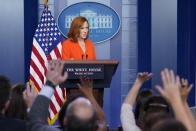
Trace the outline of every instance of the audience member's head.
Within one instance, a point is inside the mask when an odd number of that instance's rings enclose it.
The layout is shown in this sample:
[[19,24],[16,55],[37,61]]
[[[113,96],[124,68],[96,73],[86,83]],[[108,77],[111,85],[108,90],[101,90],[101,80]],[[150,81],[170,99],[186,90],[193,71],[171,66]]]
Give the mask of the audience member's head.
[[167,101],[161,96],[155,95],[151,95],[153,96],[149,96],[146,100],[144,104],[144,111],[147,112],[164,112],[169,113],[169,105]]
[[25,90],[26,89],[25,84],[20,83],[15,85],[14,85],[11,90],[10,97],[11,97],[10,99],[10,103],[6,111],[6,114],[5,115],[10,118],[24,119],[22,120],[26,119],[27,113],[27,106],[23,97],[23,93]]
[[154,112],[156,113],[151,113],[151,114],[144,117],[143,127],[143,131],[150,131],[154,125],[155,124],[160,121],[172,119],[172,118],[168,113],[162,112]]
[[171,119],[167,120],[167,119],[162,121],[156,122],[156,123],[152,128],[150,131],[187,131],[186,127],[180,122],[174,119]]
[[154,94],[153,90],[146,88],[145,88],[141,90],[140,91],[138,94],[136,98],[136,104],[134,113],[136,121],[137,120],[138,120],[141,115],[143,111],[143,109],[144,101],[145,101],[148,96],[149,98],[149,96]]
[[145,102],[144,103],[143,107],[144,109],[143,117],[142,115],[138,121],[138,126],[143,129],[144,123],[145,122],[144,119],[145,118],[149,116],[153,113],[159,112],[168,113],[169,115],[169,105],[165,99],[161,96],[156,95],[152,95],[148,97],[147,97]]
[[67,124],[67,130],[70,131],[91,131],[95,130],[96,123],[98,119],[96,112],[96,110],[89,100],[85,98],[80,97],[80,98],[75,99],[72,103],[69,104],[66,112]]
[[2,75],[0,75],[0,97],[1,95],[0,102],[0,113],[4,114],[5,110],[7,107],[9,102],[10,88],[11,88],[9,79],[6,77]]
[[58,117],[61,128],[64,128],[62,127],[66,126],[64,122],[64,118],[65,118],[68,105],[76,99],[80,97],[85,97],[83,95],[79,94],[74,94],[69,96],[64,104],[61,109],[59,113],[59,116]]

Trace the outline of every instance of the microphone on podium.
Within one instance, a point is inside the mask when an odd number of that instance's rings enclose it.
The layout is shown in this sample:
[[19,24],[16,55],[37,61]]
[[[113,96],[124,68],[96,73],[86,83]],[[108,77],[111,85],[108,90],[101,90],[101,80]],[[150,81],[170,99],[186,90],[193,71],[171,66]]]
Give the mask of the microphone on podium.
[[88,58],[88,54],[86,54],[86,61]]
[[84,55],[82,54],[81,56],[83,61],[83,57]]

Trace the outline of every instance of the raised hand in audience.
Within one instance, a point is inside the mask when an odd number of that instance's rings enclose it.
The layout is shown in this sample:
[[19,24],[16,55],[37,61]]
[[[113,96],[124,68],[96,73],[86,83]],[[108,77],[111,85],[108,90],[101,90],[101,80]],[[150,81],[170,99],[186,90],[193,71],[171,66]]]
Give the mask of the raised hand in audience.
[[181,96],[183,103],[187,103],[187,99],[190,92],[193,87],[193,84],[189,85],[188,84],[188,80],[183,78],[182,77],[181,82],[179,86]]
[[52,82],[52,84],[56,86],[63,82],[67,79],[68,75],[68,73],[66,72],[64,72],[63,76],[62,73],[64,65],[64,61],[60,60],[51,60],[50,62],[49,60],[48,68],[47,72],[46,77],[48,81]]
[[31,107],[33,102],[34,102],[35,98],[36,98],[37,94],[36,90],[34,89],[34,85],[33,81],[31,87],[28,81],[26,84],[26,88],[24,92],[23,93],[23,97],[27,106],[27,111],[30,110]]
[[174,98],[175,100],[175,98],[179,100],[181,99],[179,99],[180,97],[180,92],[178,87],[180,83],[180,80],[178,76],[175,77],[173,70],[164,69],[161,73],[162,82],[163,84],[163,88],[159,87],[161,86],[156,86],[156,87],[158,90],[170,103],[175,102]]
[[134,84],[128,94],[124,102],[125,103],[129,104],[133,106],[133,105],[135,101],[139,90],[143,84],[145,82],[149,80],[150,78],[151,80],[152,74],[153,73],[144,72],[143,73],[139,73],[137,74],[137,78]]
[[85,78],[80,78],[80,80],[81,84],[78,83],[77,85],[79,89],[85,97],[87,97],[95,107],[96,108],[99,119],[98,123],[98,127],[97,131],[106,131],[107,129],[107,124],[105,115],[102,109],[95,99],[93,95],[93,80],[92,80],[88,78],[84,77]]
[[174,111],[175,117],[184,124],[189,131],[193,131],[194,129],[190,122],[190,120],[186,113],[184,108],[183,105],[181,98],[180,89],[179,91],[180,80],[178,76],[175,76],[173,70],[164,69],[161,73],[162,80],[163,86],[163,88],[159,87],[161,86],[156,86],[157,89],[161,94],[163,96],[169,101]]
[[188,116],[190,120],[192,127],[193,125],[195,130],[196,128],[196,120],[190,109],[188,104],[187,101],[188,96],[190,92],[193,87],[193,84],[189,85],[188,81],[187,79],[183,79],[182,77],[181,82],[179,86],[181,97],[183,103],[186,113]]

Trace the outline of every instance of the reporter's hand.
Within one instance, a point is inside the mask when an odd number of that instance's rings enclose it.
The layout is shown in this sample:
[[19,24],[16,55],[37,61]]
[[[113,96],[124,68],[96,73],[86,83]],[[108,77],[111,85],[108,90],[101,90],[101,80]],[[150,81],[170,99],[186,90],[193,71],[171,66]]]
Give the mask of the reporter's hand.
[[179,85],[180,92],[182,101],[185,102],[187,101],[188,96],[190,92],[193,87],[193,84],[192,84],[188,86],[188,84],[189,84],[187,79],[183,79],[182,77],[181,82]]
[[136,81],[143,83],[147,81],[152,78],[152,73],[144,72],[140,73],[139,74],[138,72]]
[[93,89],[93,80],[86,77],[84,77],[82,78],[81,76],[80,80],[81,84],[78,83],[77,85],[80,91],[87,97],[89,97],[93,95],[93,91],[92,93]]
[[160,93],[163,96],[167,99],[170,103],[175,101],[177,99],[181,99],[180,96],[180,94],[179,87],[178,87],[180,83],[179,77],[177,76],[175,77],[173,70],[164,69],[161,73],[162,82],[163,84],[163,88],[159,87],[161,86],[156,86],[156,88]]
[[27,108],[30,109],[32,105],[32,104],[34,101],[37,95],[37,93],[35,89],[34,88],[34,83],[32,82],[31,88],[29,82],[26,83],[26,88],[24,92],[23,93],[23,97],[25,101],[26,105],[27,103]]
[[46,76],[47,80],[51,81],[55,86],[56,86],[65,81],[68,77],[68,73],[66,72],[64,72],[63,76],[62,73],[64,66],[64,61],[60,60],[51,60],[50,62],[49,60],[48,68]]

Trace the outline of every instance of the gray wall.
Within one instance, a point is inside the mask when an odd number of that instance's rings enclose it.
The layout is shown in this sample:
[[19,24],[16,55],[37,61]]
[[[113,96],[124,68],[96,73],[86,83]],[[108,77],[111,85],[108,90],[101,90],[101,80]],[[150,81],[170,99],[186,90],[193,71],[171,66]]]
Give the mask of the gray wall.
[[151,21],[152,19],[151,26],[152,32],[151,36],[152,40],[152,46],[151,51],[152,55],[152,71],[153,75],[152,82],[152,86],[156,85],[161,83],[160,72],[162,69],[166,68],[173,69],[176,73],[177,69],[177,0],[152,0],[152,14]]
[[121,77],[121,103],[122,103],[127,95],[127,94],[134,82],[136,77],[137,71],[137,0],[122,0],[122,41],[121,45],[122,45],[121,51],[122,65],[121,71],[123,75]]
[[23,6],[24,4],[23,0],[0,0],[0,50],[0,74],[6,75],[6,76],[10,78],[12,84],[14,84],[17,82],[24,82],[24,14],[24,10]]

